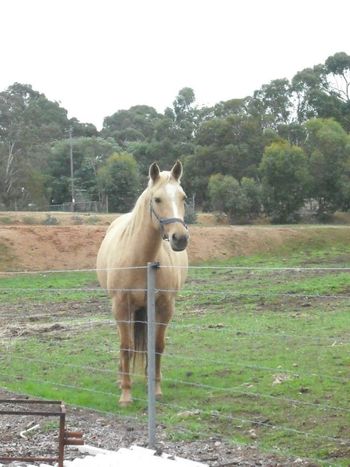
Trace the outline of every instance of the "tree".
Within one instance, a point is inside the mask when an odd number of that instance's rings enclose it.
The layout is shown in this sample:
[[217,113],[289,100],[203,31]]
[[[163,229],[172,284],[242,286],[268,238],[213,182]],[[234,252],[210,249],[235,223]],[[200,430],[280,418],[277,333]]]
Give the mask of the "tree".
[[125,149],[129,142],[135,142],[149,141],[153,138],[155,125],[158,120],[163,117],[152,107],[143,105],[132,106],[129,110],[120,110],[112,115],[105,118],[103,126],[102,135],[104,137],[110,137],[114,138],[118,145]]
[[350,56],[343,52],[340,52],[328,57],[325,63],[325,69],[326,73],[332,75],[333,79],[332,86],[333,91],[336,92],[337,96],[346,103],[350,103]]
[[262,210],[262,188],[260,183],[255,180],[251,178],[243,177],[240,184],[242,192],[246,199],[246,206],[245,219],[249,221],[257,218],[261,214]]
[[327,58],[326,64],[317,65],[312,68],[305,69],[297,73],[292,80],[292,89],[295,97],[296,105],[296,117],[299,123],[303,123],[312,118],[334,118],[340,122],[346,127],[350,125],[349,102],[344,100],[346,93],[346,76],[344,73],[340,75],[345,79],[345,91],[343,92],[336,84],[337,80],[334,79],[335,74],[340,71],[341,66],[345,66],[343,61],[339,68],[336,64],[337,60],[332,59],[336,56]]
[[170,117],[173,116],[175,127],[177,131],[177,134],[181,141],[185,142],[189,142],[193,140],[194,134],[198,125],[198,119],[199,111],[194,107],[195,99],[195,94],[192,88],[186,87],[180,90],[173,103],[173,109],[166,109],[166,116]]
[[303,206],[305,198],[307,197],[310,180],[307,159],[302,149],[292,145],[285,141],[273,143],[265,149],[259,168],[262,184],[262,192],[264,209],[271,217],[273,222],[283,223],[292,221],[296,219],[298,210]]
[[192,88],[186,87],[180,90],[178,94],[173,103],[174,113],[177,124],[183,120],[187,119],[188,114],[192,112],[192,106],[195,101],[195,94]]
[[343,52],[339,52],[327,58],[325,65],[325,69],[330,85],[331,92],[336,96],[341,115],[338,115],[338,120],[347,131],[350,131],[350,56]]
[[103,192],[105,197],[108,197],[108,206],[110,212],[128,212],[133,206],[138,194],[139,178],[136,161],[132,155],[124,152],[111,154],[103,166],[99,168],[97,173],[99,188]]
[[57,103],[49,101],[44,95],[32,89],[30,85],[16,83],[0,94],[0,199],[7,208],[17,208],[24,203],[23,193],[26,193],[25,202],[31,201],[30,186],[35,186],[30,181],[30,174],[41,173],[45,171],[50,142],[62,138],[69,124],[66,110],[60,107]]
[[349,172],[350,162],[350,142],[349,137],[345,131],[339,123],[331,119],[313,119],[305,123],[307,134],[304,146],[305,153],[307,154],[310,173],[312,178],[311,183],[311,196],[318,201],[318,208],[317,213],[319,217],[325,216],[342,207],[347,193],[350,182]]
[[213,116],[220,118],[225,118],[231,115],[247,116],[247,107],[250,101],[250,98],[245,98],[241,99],[231,99],[227,101],[222,101],[215,105],[213,109]]
[[215,174],[210,177],[208,186],[209,196],[211,206],[214,210],[218,210],[227,214],[231,223],[235,222],[242,223],[248,222],[259,214],[261,209],[260,194],[260,189],[255,180],[244,178],[241,185],[233,176],[219,174]]
[[102,194],[99,189],[97,181],[97,173],[99,168],[105,163],[109,156],[120,149],[112,138],[107,139],[103,139],[99,137],[74,137],[71,142],[70,139],[63,139],[55,143],[50,150],[50,155],[48,173],[50,177],[48,184],[50,188],[50,201],[54,204],[61,204],[70,201],[72,197],[71,188],[70,146],[72,143],[74,181],[76,191],[83,191],[87,193],[89,199],[102,202]]
[[286,79],[276,79],[267,84],[263,85],[260,90],[255,91],[253,97],[250,101],[248,107],[248,111],[252,115],[261,119],[262,125],[265,128],[276,128],[282,124],[288,124],[290,121],[292,109],[292,103],[291,99],[292,91],[289,81]]

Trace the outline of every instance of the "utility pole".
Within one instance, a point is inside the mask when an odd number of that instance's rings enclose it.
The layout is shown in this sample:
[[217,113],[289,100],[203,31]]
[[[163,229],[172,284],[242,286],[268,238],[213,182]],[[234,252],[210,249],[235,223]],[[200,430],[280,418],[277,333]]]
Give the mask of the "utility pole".
[[69,136],[70,156],[70,166],[71,186],[71,211],[75,211],[75,201],[74,182],[74,168],[73,153],[72,134],[73,130],[71,126],[69,129]]

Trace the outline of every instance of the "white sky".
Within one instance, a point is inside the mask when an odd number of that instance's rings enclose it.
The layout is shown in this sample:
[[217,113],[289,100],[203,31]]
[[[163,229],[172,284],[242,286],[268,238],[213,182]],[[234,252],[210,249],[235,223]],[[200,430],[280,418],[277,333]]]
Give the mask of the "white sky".
[[97,0],[0,0],[0,42],[1,46],[0,65],[0,92],[16,81],[31,85],[50,99],[57,101],[68,110],[69,117],[76,117],[82,122],[94,123],[100,130],[105,116],[137,104],[151,105],[161,112],[171,104],[182,87],[194,88],[197,105],[211,105],[223,100],[244,97],[274,79],[291,78],[300,70],[324,62],[327,57],[341,51],[350,54],[350,0]]

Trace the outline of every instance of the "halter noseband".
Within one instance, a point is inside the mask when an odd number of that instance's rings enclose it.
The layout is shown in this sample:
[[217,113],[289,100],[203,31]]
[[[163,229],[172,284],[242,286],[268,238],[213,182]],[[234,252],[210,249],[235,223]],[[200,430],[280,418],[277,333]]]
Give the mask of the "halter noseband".
[[170,217],[172,218],[164,218],[159,216],[155,210],[153,206],[152,199],[150,201],[150,213],[152,218],[152,214],[155,216],[159,223],[162,237],[165,240],[169,240],[168,236],[167,235],[164,230],[164,226],[173,223],[181,223],[188,231],[188,228],[185,222],[180,218]]

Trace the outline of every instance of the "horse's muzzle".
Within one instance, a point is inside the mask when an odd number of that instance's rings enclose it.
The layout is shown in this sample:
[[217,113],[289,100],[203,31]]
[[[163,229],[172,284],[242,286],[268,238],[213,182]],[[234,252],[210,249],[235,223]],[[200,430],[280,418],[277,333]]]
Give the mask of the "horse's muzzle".
[[177,252],[182,251],[186,248],[188,244],[189,236],[188,234],[184,234],[180,235],[175,233],[171,235],[170,240],[170,244],[172,249]]

